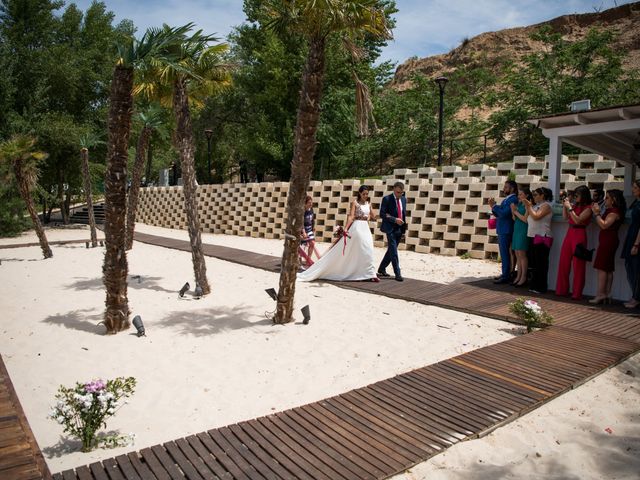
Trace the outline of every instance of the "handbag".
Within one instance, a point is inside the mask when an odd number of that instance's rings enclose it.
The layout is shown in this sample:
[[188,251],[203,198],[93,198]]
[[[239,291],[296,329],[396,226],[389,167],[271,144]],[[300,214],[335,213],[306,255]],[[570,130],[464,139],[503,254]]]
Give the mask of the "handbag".
[[544,244],[547,248],[551,248],[551,247],[553,243],[553,237],[540,235],[536,234],[533,239],[533,244],[535,245]]
[[497,220],[495,217],[491,217],[488,219],[488,223],[487,225],[489,229],[496,229],[497,225]]
[[588,262],[592,261],[594,249],[587,249],[587,247],[583,244],[577,244],[575,249],[574,256],[578,258]]

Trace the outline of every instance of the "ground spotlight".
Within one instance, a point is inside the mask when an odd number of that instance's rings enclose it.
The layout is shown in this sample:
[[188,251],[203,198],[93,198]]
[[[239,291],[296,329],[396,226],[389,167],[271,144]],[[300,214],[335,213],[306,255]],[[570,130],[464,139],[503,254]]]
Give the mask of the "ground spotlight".
[[190,286],[188,282],[186,282],[180,290],[179,293],[179,297],[184,297],[184,294],[189,290]]
[[310,308],[308,304],[301,309],[301,312],[303,316],[303,321],[302,323],[306,325],[308,324],[311,318],[310,317]]
[[275,301],[277,301],[277,294],[275,289],[273,288],[268,288],[270,289],[265,289],[265,292]]
[[200,299],[203,295],[203,291],[201,287],[200,286],[196,284],[195,290],[194,292],[194,296],[196,299]]
[[141,318],[138,314],[133,318],[132,322],[137,331],[137,337],[146,336],[145,331],[145,329]]
[[85,242],[86,248],[87,249],[89,249],[89,242]]

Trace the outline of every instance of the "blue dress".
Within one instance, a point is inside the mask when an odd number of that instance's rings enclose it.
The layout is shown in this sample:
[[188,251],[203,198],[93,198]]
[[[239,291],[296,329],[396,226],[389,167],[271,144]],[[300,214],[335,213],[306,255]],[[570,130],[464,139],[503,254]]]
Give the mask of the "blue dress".
[[[516,216],[514,226],[514,231],[512,239],[512,249],[515,250],[527,251],[529,248],[529,237],[527,236],[528,224],[527,222],[523,222],[521,219]],[[517,209],[518,213],[525,216],[526,209],[523,203],[519,203]]]

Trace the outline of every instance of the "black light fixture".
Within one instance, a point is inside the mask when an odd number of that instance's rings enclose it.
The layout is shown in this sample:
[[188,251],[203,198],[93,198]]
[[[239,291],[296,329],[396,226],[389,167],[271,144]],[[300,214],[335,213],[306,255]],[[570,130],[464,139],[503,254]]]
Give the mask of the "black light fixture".
[[211,176],[211,139],[213,134],[213,130],[209,128],[204,130],[205,135],[207,139],[208,165],[208,183],[210,184],[212,183]]
[[137,337],[146,336],[145,331],[145,329],[141,318],[140,315],[137,315],[134,317],[132,322],[137,331]]
[[265,289],[265,292],[273,299],[271,300],[277,301],[277,294],[275,289],[273,288],[268,288],[270,289]]
[[190,285],[187,281],[183,286],[178,293],[180,298],[184,297],[184,294],[189,290],[190,286]]
[[308,304],[301,309],[301,312],[303,316],[303,321],[302,323],[306,325],[308,324],[311,318],[310,315],[310,308]]
[[444,92],[448,77],[440,76],[434,80],[439,88],[439,119],[438,142],[438,156],[437,165],[441,167],[442,161],[443,134],[443,126]]
[[203,292],[202,288],[198,285],[196,284],[195,290],[194,293],[194,298],[199,299],[203,296]]

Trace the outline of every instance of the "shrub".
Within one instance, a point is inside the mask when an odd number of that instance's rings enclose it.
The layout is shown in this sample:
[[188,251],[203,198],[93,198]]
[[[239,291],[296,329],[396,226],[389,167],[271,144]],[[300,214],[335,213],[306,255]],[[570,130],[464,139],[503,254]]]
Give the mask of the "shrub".
[[109,436],[101,438],[98,442],[96,435],[99,429],[106,426],[106,421],[109,417],[113,416],[121,405],[121,399],[129,397],[133,394],[136,383],[135,377],[119,377],[109,381],[97,380],[85,383],[76,383],[75,387],[69,388],[61,385],[56,396],[57,402],[50,415],[52,419],[64,426],[64,432],[78,438],[82,443],[82,451],[87,452],[93,450],[100,442],[109,447],[121,446],[128,443],[128,436]]
[[543,328],[553,323],[553,319],[550,314],[544,311],[536,301],[532,300],[526,300],[520,297],[513,302],[509,304],[509,310],[524,322],[527,328],[527,332],[531,332],[535,328]]

